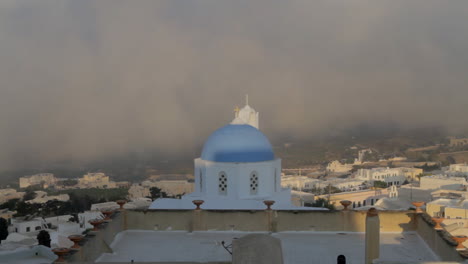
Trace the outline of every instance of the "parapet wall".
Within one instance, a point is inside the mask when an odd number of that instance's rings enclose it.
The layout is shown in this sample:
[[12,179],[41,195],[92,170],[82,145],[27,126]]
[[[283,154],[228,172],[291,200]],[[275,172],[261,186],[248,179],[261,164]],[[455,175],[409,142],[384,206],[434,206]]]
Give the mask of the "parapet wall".
[[[269,231],[273,232],[292,231],[333,231],[364,232],[366,211],[276,211],[272,210],[254,211],[232,211],[198,210],[171,211],[167,210],[148,210],[146,211],[126,211],[126,229],[155,230],[179,230],[192,231],[215,230],[224,231],[228,230],[247,231]],[[382,232],[392,232],[415,231],[416,226],[413,220],[411,212],[401,212],[385,211],[379,213],[380,217]]]

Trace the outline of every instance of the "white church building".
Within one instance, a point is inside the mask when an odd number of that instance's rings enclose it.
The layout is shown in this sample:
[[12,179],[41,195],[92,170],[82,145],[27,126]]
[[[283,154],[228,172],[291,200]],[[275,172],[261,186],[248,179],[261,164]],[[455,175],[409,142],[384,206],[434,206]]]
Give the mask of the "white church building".
[[155,200],[148,209],[193,209],[197,206],[193,205],[193,200],[203,200],[202,209],[235,210],[260,210],[266,208],[264,201],[271,200],[275,202],[271,208],[278,210],[328,210],[323,208],[303,207],[296,207],[292,205],[290,188],[281,188],[281,159],[275,157],[272,146],[267,138],[258,128],[258,113],[247,103],[245,107],[237,110],[234,120],[229,124],[220,128],[210,135],[204,145],[201,157],[194,160],[195,191],[178,199],[163,198]]

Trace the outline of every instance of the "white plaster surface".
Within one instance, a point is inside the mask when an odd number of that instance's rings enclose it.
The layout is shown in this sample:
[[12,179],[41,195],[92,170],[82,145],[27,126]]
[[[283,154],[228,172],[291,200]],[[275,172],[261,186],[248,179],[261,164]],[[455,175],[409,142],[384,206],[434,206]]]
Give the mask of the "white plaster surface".
[[0,249],[0,263],[3,264],[44,264],[53,263],[57,256],[50,250],[52,249],[42,246],[35,246],[31,247],[26,247],[18,248],[14,250],[2,251]]
[[[186,261],[199,262],[230,261],[231,255],[221,246],[221,240],[230,245],[233,239],[251,233],[245,232],[227,231],[209,231],[188,233],[184,231],[163,231],[130,230],[119,233],[111,245],[113,253],[103,253],[96,262],[127,262],[134,261],[147,262],[151,261],[158,262],[181,262]],[[341,254],[345,255],[349,264],[364,264],[364,233],[309,232],[283,232],[271,234],[282,241],[284,264],[307,264],[312,263],[321,264],[336,263],[337,256]],[[439,259],[416,233],[408,232],[404,233],[381,233],[381,250],[380,260],[389,261],[438,261]]]

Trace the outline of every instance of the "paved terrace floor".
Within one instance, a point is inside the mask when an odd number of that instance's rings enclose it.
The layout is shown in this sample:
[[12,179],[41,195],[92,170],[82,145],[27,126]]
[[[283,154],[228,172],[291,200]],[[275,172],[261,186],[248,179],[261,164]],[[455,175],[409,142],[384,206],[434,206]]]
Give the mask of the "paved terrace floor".
[[[233,239],[250,233],[245,232],[225,231],[208,231],[191,233],[183,231],[163,231],[130,230],[119,233],[111,245],[113,253],[104,253],[98,258],[97,262],[152,262],[231,262],[231,255],[221,246],[221,241],[231,244]],[[282,241],[284,264],[308,264],[312,263],[321,264],[335,263],[338,255],[345,255],[349,264],[364,264],[364,233],[307,232],[282,232],[271,234]],[[439,261],[438,257],[416,233],[411,232],[403,233],[381,233],[381,260],[390,261]]]

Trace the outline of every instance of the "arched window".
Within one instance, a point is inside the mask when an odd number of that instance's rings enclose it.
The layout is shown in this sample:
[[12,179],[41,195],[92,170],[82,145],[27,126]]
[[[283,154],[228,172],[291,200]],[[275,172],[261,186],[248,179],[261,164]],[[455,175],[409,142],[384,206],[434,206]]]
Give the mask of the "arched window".
[[227,195],[227,190],[228,184],[227,177],[225,172],[220,172],[219,175],[219,194],[222,195]]
[[258,185],[259,181],[258,180],[258,175],[255,171],[251,173],[250,178],[250,194],[252,195],[256,195],[258,192]]

